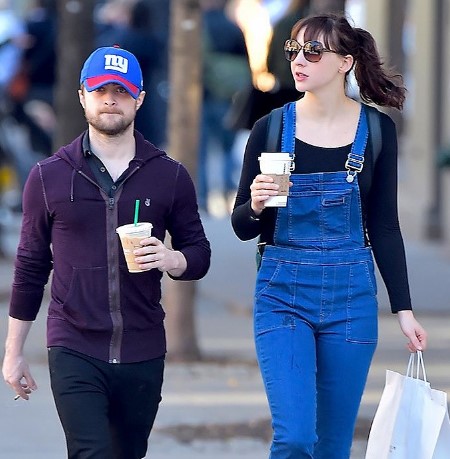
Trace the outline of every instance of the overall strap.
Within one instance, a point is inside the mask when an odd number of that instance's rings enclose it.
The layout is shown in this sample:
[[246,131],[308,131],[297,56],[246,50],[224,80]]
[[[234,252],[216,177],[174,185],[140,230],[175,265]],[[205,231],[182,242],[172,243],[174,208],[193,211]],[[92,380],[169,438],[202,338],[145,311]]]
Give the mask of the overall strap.
[[283,125],[282,138],[281,151],[284,152],[294,154],[295,152],[295,137],[296,115],[296,106],[295,102],[291,102],[283,105]]
[[364,156],[369,134],[366,112],[362,106],[361,108],[357,130],[355,138],[345,164],[345,168],[347,171],[347,180],[350,184],[353,181],[356,174],[362,171],[364,163]]

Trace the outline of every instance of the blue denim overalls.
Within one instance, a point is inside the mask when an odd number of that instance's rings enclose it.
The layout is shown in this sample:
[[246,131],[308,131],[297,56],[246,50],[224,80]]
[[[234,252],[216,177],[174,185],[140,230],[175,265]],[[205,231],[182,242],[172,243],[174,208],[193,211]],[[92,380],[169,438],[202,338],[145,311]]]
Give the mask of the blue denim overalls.
[[[357,132],[346,164],[348,171],[291,175],[292,186],[289,193],[287,207],[278,208],[274,236],[274,246],[266,246],[256,280],[254,322],[257,355],[270,407],[274,432],[270,459],[348,459],[358,409],[377,340],[377,313],[376,284],[371,249],[365,245],[357,170],[361,171],[368,137],[368,127],[365,113],[362,106]],[[283,120],[282,151],[294,153],[295,139],[295,102],[284,106]]]

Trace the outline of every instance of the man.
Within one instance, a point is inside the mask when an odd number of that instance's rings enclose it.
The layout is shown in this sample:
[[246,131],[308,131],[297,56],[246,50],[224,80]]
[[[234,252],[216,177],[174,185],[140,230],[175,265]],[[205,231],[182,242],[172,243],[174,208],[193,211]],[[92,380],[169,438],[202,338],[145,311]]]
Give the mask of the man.
[[[161,299],[161,278],[164,272],[176,280],[194,280],[203,277],[210,266],[210,249],[198,213],[193,183],[184,167],[147,141],[134,128],[135,114],[144,101],[141,69],[134,55],[117,47],[103,47],[94,51],[85,63],[81,73],[79,97],[88,125],[88,130],[51,157],[37,164],[31,172],[24,191],[22,231],[17,254],[3,372],[5,380],[19,397],[28,400],[31,392],[37,388],[23,354],[23,346],[32,321],[36,318],[51,269],[53,273],[47,324],[47,340],[52,391],[66,437],[69,458],[133,459],[145,457],[148,439],[160,401],[166,346]],[[144,239],[134,253],[143,272],[129,274],[116,230],[118,226],[133,222],[136,199],[140,200],[139,220],[153,223],[152,237]],[[171,249],[163,243],[167,231],[171,237]]]

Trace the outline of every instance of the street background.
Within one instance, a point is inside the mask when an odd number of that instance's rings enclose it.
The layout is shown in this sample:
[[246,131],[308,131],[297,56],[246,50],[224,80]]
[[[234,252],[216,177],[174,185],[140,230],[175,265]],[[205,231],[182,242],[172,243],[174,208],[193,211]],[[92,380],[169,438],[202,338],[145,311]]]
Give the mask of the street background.
[[[196,319],[198,338],[203,357],[202,361],[184,364],[168,363],[162,401],[153,432],[150,437],[148,457],[155,459],[203,458],[228,459],[262,459],[268,457],[270,431],[267,404],[255,358],[252,333],[252,293],[255,274],[254,255],[255,241],[241,242],[233,234],[228,217],[204,216],[205,229],[212,245],[213,253],[211,270],[204,280],[199,282]],[[45,305],[33,327],[27,345],[26,352],[39,387],[28,402],[22,400],[14,401],[12,391],[4,384],[0,385],[0,457],[7,459],[60,459],[65,456],[64,439],[50,393],[46,360],[45,337]],[[447,246],[422,241],[416,237],[414,223],[405,211],[404,216],[404,231],[412,294],[417,316],[428,330],[430,343],[425,358],[428,379],[433,387],[450,392],[450,320],[449,304],[450,254]],[[389,312],[383,284],[379,281],[380,321],[380,338],[363,399],[356,431],[352,459],[363,459],[367,434],[384,386],[385,369],[405,372],[409,355],[406,349],[406,340],[401,333],[395,317]],[[4,342],[7,320],[9,291],[13,273],[13,263],[11,257],[0,261],[0,341]],[[3,246],[12,254],[17,244],[19,221],[10,221],[3,238]]]
[[[203,358],[199,362],[182,364],[168,362],[161,406],[150,440],[148,457],[155,459],[267,459],[270,440],[270,424],[267,404],[255,358],[252,333],[252,295],[255,273],[255,241],[244,243],[237,240],[230,227],[227,202],[222,202],[212,185],[210,214],[203,216],[206,231],[214,251],[210,273],[200,282],[196,302],[196,322],[198,338]],[[401,220],[406,246],[412,295],[417,317],[428,330],[430,344],[425,356],[428,377],[433,387],[450,392],[450,247],[444,230],[449,228],[449,172],[439,169],[436,158],[440,148],[448,143],[448,76],[450,68],[445,50],[449,42],[446,24],[448,13],[442,14],[448,1],[424,2],[380,0],[376,2],[347,0],[347,7],[365,5],[367,24],[376,37],[384,56],[389,56],[388,42],[405,44],[408,57],[406,72],[409,89],[404,132],[401,138],[400,197]],[[14,395],[5,384],[0,384],[0,459],[60,459],[65,457],[64,437],[58,421],[49,387],[45,343],[45,302],[32,331],[25,350],[39,387],[29,402],[13,400]],[[64,128],[54,143],[58,145],[85,127],[77,96],[79,64],[92,49],[92,15],[84,14],[95,1],[76,2],[60,0],[60,20],[62,34],[58,38],[61,81],[56,113],[59,126]],[[171,49],[173,74],[182,76],[178,90],[175,84],[168,92],[168,77],[158,68],[151,94],[150,116],[162,114],[169,93],[176,94],[177,113],[186,108],[181,121],[170,133],[181,147],[169,149],[169,153],[186,164],[194,161],[197,150],[194,138],[196,105],[183,97],[196,91],[185,91],[189,84],[198,84],[190,72],[198,62],[200,46],[195,46],[195,15],[186,15],[170,35],[179,33],[180,47]],[[383,389],[386,369],[405,372],[409,354],[395,317],[390,313],[384,288],[379,281],[380,323],[379,344],[371,369],[357,424],[352,459],[363,459],[368,431]],[[20,198],[5,194],[2,186],[2,204],[7,204],[5,211],[0,207],[0,246],[8,255],[0,260],[0,342],[4,342],[7,323],[9,294],[13,271],[13,257],[17,244],[20,214],[7,212],[9,208],[18,210]],[[10,118],[4,118],[1,140],[9,136],[11,151],[23,156],[25,151]],[[257,35],[255,51],[263,50],[263,26],[258,21],[254,29]],[[402,6],[407,7],[405,26],[395,26]],[[158,11],[165,10],[170,0],[147,0],[148,4],[158,4]],[[169,14],[155,22],[167,35]],[[163,125],[152,120],[146,124],[156,129],[158,135],[165,133]],[[38,67],[38,76],[47,75],[50,66],[42,64]],[[243,18],[250,23],[258,16],[253,10]],[[0,4],[25,5],[29,0],[17,0]],[[214,178],[221,175],[213,164],[210,176]],[[177,0],[174,6],[197,3]],[[424,238],[433,234],[438,243]],[[211,162],[216,161],[215,153],[211,151]],[[439,49],[441,53],[429,53],[430,49]],[[117,18],[122,26],[124,13]],[[405,35],[395,38],[396,31]],[[149,138],[156,143],[155,133]],[[279,5],[281,1],[266,2]]]

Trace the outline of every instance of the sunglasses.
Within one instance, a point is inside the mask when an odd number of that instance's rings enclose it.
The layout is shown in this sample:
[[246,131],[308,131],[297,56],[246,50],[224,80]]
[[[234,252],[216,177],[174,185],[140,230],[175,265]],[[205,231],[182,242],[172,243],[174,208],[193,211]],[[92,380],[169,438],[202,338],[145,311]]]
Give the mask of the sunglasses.
[[315,63],[319,62],[325,52],[337,53],[336,52],[326,48],[324,46],[321,42],[314,40],[305,42],[303,45],[299,44],[296,40],[292,39],[288,39],[285,43],[284,48],[285,57],[288,61],[292,62],[296,59],[300,51],[303,49],[303,54],[305,58],[308,62]]

